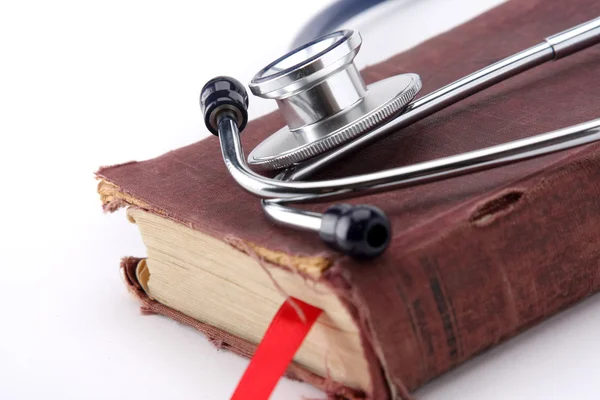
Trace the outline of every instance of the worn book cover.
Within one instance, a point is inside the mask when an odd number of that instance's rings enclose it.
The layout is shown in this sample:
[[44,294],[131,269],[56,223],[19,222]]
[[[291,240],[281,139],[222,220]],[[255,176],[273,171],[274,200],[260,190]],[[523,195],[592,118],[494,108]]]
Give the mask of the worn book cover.
[[[333,377],[297,359],[287,374],[313,383],[332,395],[368,399],[407,398],[414,389],[484,350],[511,337],[597,291],[600,286],[600,146],[594,144],[500,168],[350,201],[377,205],[390,216],[394,236],[386,254],[368,263],[358,262],[327,249],[316,235],[281,228],[267,221],[256,198],[244,192],[229,175],[221,159],[218,139],[212,137],[151,160],[123,164],[98,170],[99,190],[105,211],[130,207],[130,218],[146,221],[140,226],[145,242],[160,241],[159,230],[143,232],[151,223],[193,239],[183,252],[203,241],[223,254],[230,252],[241,255],[235,259],[265,276],[273,271],[300,276],[307,287],[318,284],[339,302],[357,335],[355,351],[367,377],[360,382],[347,382],[342,372]],[[492,87],[392,135],[313,178],[345,176],[424,161],[543,133],[600,117],[600,46],[595,46],[570,57],[535,68]],[[600,2],[593,0],[512,0],[463,25],[362,72],[367,84],[400,73],[420,73],[425,94],[540,41],[545,37],[600,15]],[[249,357],[258,342],[195,317],[189,305],[162,302],[152,296],[153,256],[147,259],[125,258],[122,265],[128,285],[142,303],[144,311],[163,314],[201,329],[212,341]],[[285,124],[279,114],[274,113],[250,122],[241,137],[247,151]],[[199,264],[216,262],[200,251],[189,257]],[[321,211],[327,206],[315,205],[310,208]],[[150,273],[140,284],[140,273]],[[218,306],[219,293],[211,293]],[[152,242],[152,250],[162,245]]]

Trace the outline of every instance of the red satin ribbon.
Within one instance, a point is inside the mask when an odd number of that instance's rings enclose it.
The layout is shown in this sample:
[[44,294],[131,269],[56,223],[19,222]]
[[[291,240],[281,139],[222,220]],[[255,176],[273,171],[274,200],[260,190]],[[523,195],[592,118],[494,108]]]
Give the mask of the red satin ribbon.
[[[282,305],[273,319],[239,383],[233,395],[230,400],[259,400],[268,399],[293,357],[322,311],[322,310],[295,298],[289,298]],[[304,314],[303,320],[295,307],[290,304],[291,299]]]

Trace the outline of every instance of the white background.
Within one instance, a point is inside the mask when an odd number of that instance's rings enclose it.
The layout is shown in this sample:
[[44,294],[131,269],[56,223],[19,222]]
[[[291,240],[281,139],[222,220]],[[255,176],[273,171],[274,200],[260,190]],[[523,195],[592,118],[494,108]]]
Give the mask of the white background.
[[[120,256],[146,254],[136,227],[126,222],[123,212],[103,216],[92,173],[101,165],[152,157],[207,136],[196,101],[202,84],[214,75],[230,74],[247,83],[256,71],[286,50],[292,38],[309,18],[332,1],[311,0],[293,1],[112,1],[92,2],[57,0],[0,2],[0,257],[0,399],[226,399],[231,394],[248,361],[215,348],[201,335],[164,317],[141,317],[137,303],[128,295],[117,272]],[[415,393],[422,399],[600,399],[600,298],[596,296],[444,376]],[[372,64],[466,20],[502,0],[421,0],[389,3],[344,26],[358,28],[364,36],[363,49],[357,61],[360,66]],[[320,397],[320,393],[307,385],[281,380],[273,399],[299,399],[303,396]],[[273,109],[275,105],[252,97],[250,113],[253,118]]]

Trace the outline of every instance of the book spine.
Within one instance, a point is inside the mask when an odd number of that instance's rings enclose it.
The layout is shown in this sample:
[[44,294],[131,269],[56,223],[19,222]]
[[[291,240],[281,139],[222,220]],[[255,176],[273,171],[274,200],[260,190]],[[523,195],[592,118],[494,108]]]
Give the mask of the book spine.
[[372,336],[391,385],[397,392],[406,393],[484,350],[524,330],[595,292],[600,288],[600,176],[600,146],[589,146],[558,161],[552,170],[522,180],[482,199],[469,203],[405,235],[395,236],[389,252],[374,265],[365,266],[347,260],[335,266],[332,274],[339,273],[352,286],[362,314],[368,316]]

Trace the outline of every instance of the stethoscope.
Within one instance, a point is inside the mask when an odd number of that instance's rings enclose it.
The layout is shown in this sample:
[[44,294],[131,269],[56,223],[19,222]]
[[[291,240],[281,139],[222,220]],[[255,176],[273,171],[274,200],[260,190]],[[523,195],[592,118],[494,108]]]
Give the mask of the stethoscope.
[[[389,219],[383,211],[374,206],[339,204],[332,206],[322,214],[291,207],[292,203],[326,202],[338,199],[356,197],[431,182],[500,166],[572,148],[600,140],[600,119],[546,133],[469,152],[406,166],[330,180],[305,181],[310,175],[336,161],[380,139],[490,86],[548,61],[557,60],[600,42],[600,17],[547,38],[541,43],[495,63],[418,99],[413,100],[422,86],[417,74],[397,75],[366,86],[353,61],[362,43],[359,33],[347,30],[330,33],[299,47],[271,63],[256,74],[248,86],[254,95],[275,100],[287,125],[267,138],[252,151],[246,160],[239,137],[247,122],[248,95],[243,85],[231,77],[218,77],[211,80],[203,87],[200,100],[207,128],[219,138],[223,159],[230,174],[242,188],[261,198],[262,207],[269,219],[281,225],[317,232],[324,242],[333,248],[358,259],[369,259],[380,255],[390,243],[391,231]],[[258,171],[279,171],[274,178],[264,177],[248,166]]]

